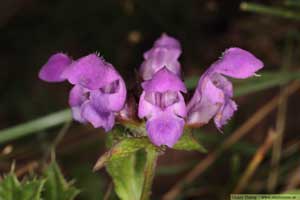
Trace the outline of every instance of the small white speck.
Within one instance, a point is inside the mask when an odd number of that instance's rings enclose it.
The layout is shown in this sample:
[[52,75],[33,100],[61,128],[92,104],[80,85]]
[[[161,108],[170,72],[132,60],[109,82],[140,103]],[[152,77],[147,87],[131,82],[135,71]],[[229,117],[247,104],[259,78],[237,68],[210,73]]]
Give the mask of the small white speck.
[[257,77],[261,77],[261,75],[259,74],[254,73],[254,76]]

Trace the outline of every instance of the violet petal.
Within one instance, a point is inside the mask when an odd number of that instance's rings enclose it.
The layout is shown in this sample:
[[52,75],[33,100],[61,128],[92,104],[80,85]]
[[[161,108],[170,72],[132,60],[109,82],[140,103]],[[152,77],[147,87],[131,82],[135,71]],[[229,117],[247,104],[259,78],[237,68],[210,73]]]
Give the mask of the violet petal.
[[234,112],[237,110],[237,106],[235,102],[230,99],[228,99],[223,105],[215,116],[214,119],[215,124],[218,129],[220,130],[223,125],[227,123],[229,119],[233,116]]
[[69,104],[71,107],[76,106],[81,106],[85,100],[86,101],[88,99],[87,96],[88,91],[82,87],[78,85],[75,85],[71,90],[69,94]]
[[159,47],[174,48],[181,49],[181,46],[178,40],[173,37],[166,35],[168,34],[163,33],[160,38],[157,39],[154,43],[154,47]]
[[71,106],[72,116],[74,120],[79,122],[81,123],[85,123],[87,122],[86,119],[83,118],[81,114],[81,106],[73,106],[72,108]]
[[61,82],[65,80],[65,78],[61,76],[62,74],[68,67],[72,62],[72,59],[65,54],[61,53],[57,53],[57,54],[52,55],[49,59],[46,64],[43,65],[39,73],[39,78],[45,81],[50,82]]
[[120,76],[115,70],[112,65],[106,62],[95,54],[90,54],[79,59],[72,63],[72,65],[63,72],[62,76],[68,79],[70,83],[75,85],[78,84],[88,89],[93,90],[98,89],[107,85],[120,78]]
[[145,81],[151,79],[154,74],[158,71],[165,67],[172,72],[178,76],[180,76],[180,68],[180,64],[177,60],[180,54],[180,51],[176,49],[172,50],[170,50],[163,48],[156,48],[145,53],[144,57],[147,58],[142,64],[140,70],[141,75]]
[[161,34],[163,35],[155,42],[153,47],[151,49],[144,53],[144,59],[145,59],[140,68],[140,72],[141,76],[144,80],[150,80],[154,74],[160,70],[164,67],[178,76],[180,76],[181,67],[179,62],[178,59],[181,53],[181,48],[180,44],[176,39],[169,36],[165,34]]
[[85,90],[85,89],[78,85],[75,85],[71,90],[69,94],[69,104],[71,108],[72,112],[73,119],[79,122],[84,123],[87,121],[81,116],[81,107],[84,102],[88,100],[87,95],[88,91]]
[[120,79],[121,80],[117,80],[118,83],[115,89],[117,90],[111,93],[106,93],[100,89],[101,90],[95,90],[91,91],[90,95],[90,99],[92,103],[95,107],[99,107],[101,110],[112,111],[116,111],[114,112],[120,111],[123,107],[125,103],[126,97],[126,90],[124,82]]
[[153,116],[151,115],[159,114],[161,112],[160,108],[155,105],[154,105],[145,99],[146,92],[144,90],[140,97],[139,101],[138,114],[139,118],[143,118],[145,117],[149,118]]
[[81,110],[81,114],[85,120],[86,119],[88,121],[96,128],[102,127],[107,132],[111,130],[113,126],[115,121],[115,117],[113,113],[114,112],[101,111],[103,110],[95,109],[94,106],[90,103],[92,102],[86,101],[82,106]]
[[200,91],[195,91],[195,93],[197,93],[201,92],[201,95],[197,94],[192,98],[188,105],[188,116],[187,123],[191,125],[202,125],[208,123],[210,119],[212,119],[214,116],[218,111],[223,104],[224,102],[224,95],[223,91],[215,86],[209,78],[205,78],[202,82],[201,88],[204,90]]
[[165,68],[164,68],[155,73],[155,74],[151,80],[145,81],[142,84],[143,89],[148,92],[158,92],[175,91],[179,91],[186,92],[186,88],[184,84],[180,78]]
[[165,112],[173,113],[178,116],[184,118],[186,117],[187,111],[185,102],[183,97],[181,93],[179,92],[177,92],[178,97],[178,101],[168,107],[167,107]]
[[167,113],[163,113],[161,114],[156,116],[149,119],[148,120],[146,124],[146,128],[149,135],[150,140],[157,146],[166,145],[171,148],[178,140],[182,134],[183,133],[184,121],[183,119],[171,114]]
[[215,72],[219,73],[235,78],[247,78],[253,76],[255,73],[257,71],[263,67],[263,63],[251,53],[242,49],[234,47],[229,49],[224,52],[222,57],[216,62],[211,66],[211,70]]

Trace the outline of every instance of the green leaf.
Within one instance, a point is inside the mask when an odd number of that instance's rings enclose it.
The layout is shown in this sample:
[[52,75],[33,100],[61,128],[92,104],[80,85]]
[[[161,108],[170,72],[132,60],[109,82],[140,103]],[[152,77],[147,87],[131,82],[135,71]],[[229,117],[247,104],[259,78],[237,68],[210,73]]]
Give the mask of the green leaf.
[[6,175],[0,184],[0,200],[41,200],[41,197],[40,197],[43,186],[45,181],[43,180],[36,180],[36,179],[29,181],[19,182],[16,176],[12,171],[10,174]]
[[106,178],[103,177],[102,174],[97,173],[93,173],[89,164],[87,163],[77,163],[75,166],[70,169],[70,173],[71,175],[76,181],[75,185],[80,188],[81,191],[78,198],[80,199],[91,200],[98,200],[103,199],[104,193],[106,189]]
[[111,176],[115,187],[115,191],[121,200],[139,200],[141,195],[144,177],[143,175],[143,171],[145,163],[145,151],[139,151],[135,153],[125,157],[119,157],[108,162],[106,168],[108,172]]
[[208,152],[207,151],[204,146],[199,143],[193,136],[191,132],[191,129],[186,128],[182,136],[179,140],[174,146],[173,148],[179,150],[185,150],[190,151],[195,150],[204,153]]
[[127,138],[123,140],[114,146],[111,150],[111,160],[120,158],[121,157],[125,157],[141,149],[146,147],[151,144],[148,138],[146,137],[142,137],[138,138]]
[[76,197],[79,192],[79,190],[75,188],[72,184],[67,182],[64,178],[56,162],[52,162],[45,171],[44,174],[46,178],[45,186],[44,188],[43,199],[46,200],[72,200]]
[[120,158],[127,157],[139,150],[146,147],[151,144],[147,137],[142,137],[138,138],[125,138],[118,143],[114,145],[111,149],[100,157],[96,163],[94,167],[94,170],[98,170],[102,168],[106,163],[110,161],[119,159]]
[[5,176],[0,183],[0,200],[73,200],[79,191],[69,183],[66,182],[56,162],[52,162],[44,172],[44,178],[36,179],[24,180],[21,182],[17,179],[16,175],[12,172]]

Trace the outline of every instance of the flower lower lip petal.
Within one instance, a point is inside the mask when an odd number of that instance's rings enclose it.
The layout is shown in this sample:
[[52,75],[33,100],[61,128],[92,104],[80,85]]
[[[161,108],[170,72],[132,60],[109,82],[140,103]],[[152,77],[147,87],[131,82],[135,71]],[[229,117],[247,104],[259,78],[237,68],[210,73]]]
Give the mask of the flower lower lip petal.
[[148,119],[146,126],[150,138],[153,143],[158,146],[165,145],[169,146],[167,147],[172,147],[178,140],[182,134],[183,133],[184,121],[183,119],[176,116],[170,113],[163,113],[161,114],[156,116],[152,118]]

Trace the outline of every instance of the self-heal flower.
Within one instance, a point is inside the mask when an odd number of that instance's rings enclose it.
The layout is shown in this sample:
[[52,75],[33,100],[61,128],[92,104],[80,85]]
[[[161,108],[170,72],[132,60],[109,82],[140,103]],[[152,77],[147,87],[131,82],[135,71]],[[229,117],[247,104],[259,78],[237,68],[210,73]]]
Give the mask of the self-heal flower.
[[[207,123],[213,118],[216,126],[220,130],[223,125],[229,120],[237,109],[236,103],[232,100],[233,94],[233,87],[231,82],[226,78],[229,77],[243,79],[253,76],[257,71],[263,67],[263,63],[252,54],[244,50],[237,48],[231,48],[225,51],[221,58],[210,66],[208,70],[201,76],[194,94],[187,106],[186,105],[182,93],[187,93],[186,88],[183,82],[180,78],[180,64],[178,60],[181,53],[181,48],[180,44],[176,39],[165,34],[163,34],[154,44],[152,48],[144,53],[144,61],[141,66],[140,70],[140,74],[144,82],[142,84],[143,91],[139,99],[138,112],[138,118],[146,118],[146,129],[152,143],[158,146],[165,145],[172,147],[182,135],[185,123],[192,126],[199,126]],[[60,82],[67,80],[74,85],[70,92],[69,99],[69,104],[71,108],[74,119],[82,123],[90,122],[95,127],[102,127],[107,131],[111,130],[115,122],[115,116],[118,111],[118,119],[128,122],[135,119],[136,112],[135,105],[135,100],[129,100],[125,105],[126,95],[126,88],[123,79],[110,63],[106,62],[95,54],[91,54],[74,61],[69,57],[61,52],[52,56],[40,71],[39,76],[42,80],[49,82]]]
[[210,68],[201,76],[194,94],[187,106],[188,113],[187,124],[192,125],[202,125],[208,123],[213,118],[216,126],[219,130],[232,116],[237,109],[236,103],[232,100],[233,94],[233,89],[232,84],[225,76],[236,78],[243,79],[253,76],[257,71],[263,67],[263,63],[253,55],[247,51],[237,48],[230,48],[224,52],[221,58],[210,66]]
[[149,137],[154,144],[158,146],[162,145],[166,145],[171,147],[175,144],[182,134],[184,125],[185,124],[184,119],[186,115],[186,106],[181,92],[186,92],[186,88],[184,84],[180,79],[180,78],[171,72],[167,68],[163,68],[156,73],[155,73],[152,79],[142,83],[142,87],[144,90],[141,95],[139,103],[138,116],[141,118],[147,118],[146,127]]
[[126,89],[125,84],[122,78],[112,65],[106,62],[95,54],[91,54],[74,61],[73,61],[65,54],[60,53],[51,56],[47,63],[42,68],[39,74],[39,76],[42,80],[50,82],[59,82],[67,80],[75,86],[70,90],[69,103],[71,107],[74,120],[84,123],[89,122],[95,127],[103,127],[107,132],[113,127],[115,119],[115,112],[119,111],[123,108],[126,98]]
[[180,44],[176,39],[165,34],[162,34],[162,35],[159,39],[155,41],[154,45],[151,49],[144,53],[144,59],[145,59],[140,68],[140,73],[143,79],[146,80],[150,80],[155,73],[164,67],[165,67],[170,71],[179,76],[180,74],[180,64],[178,61],[178,59],[181,53],[181,48]]

